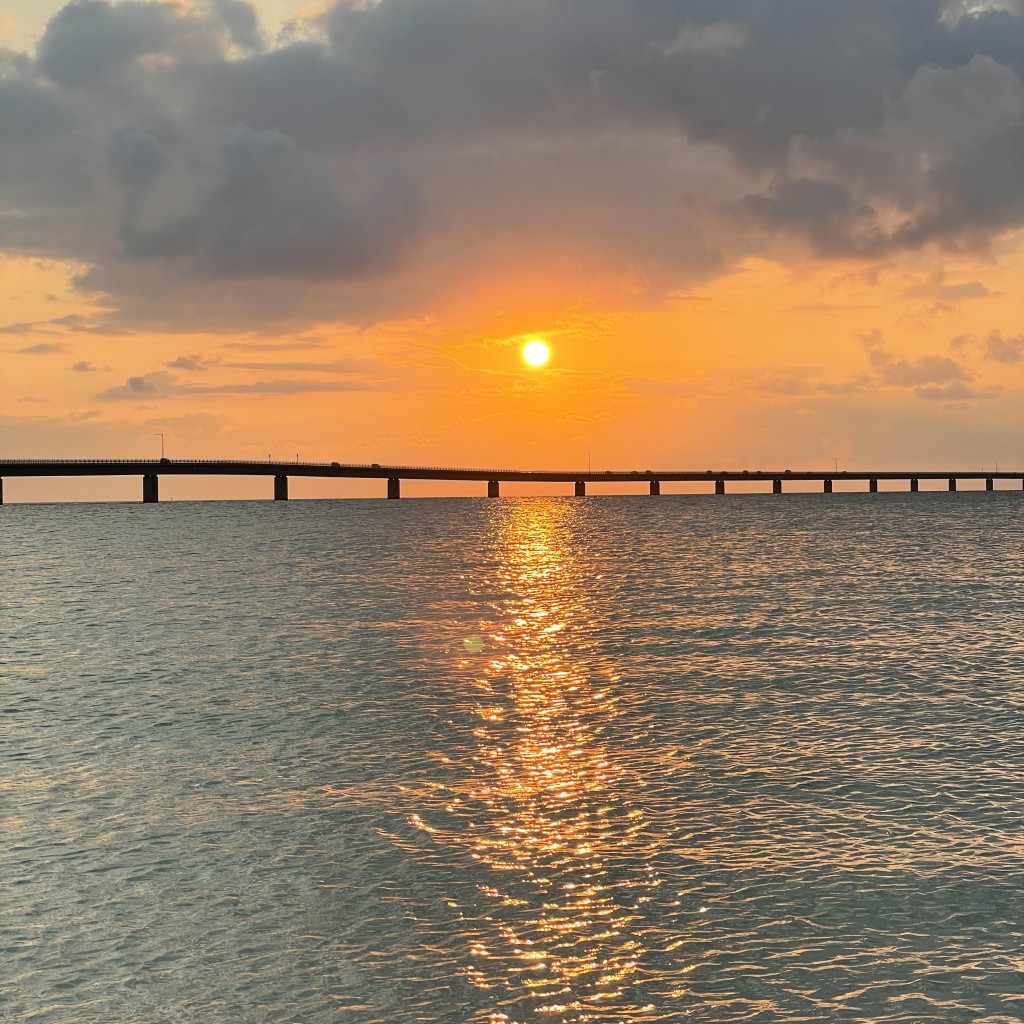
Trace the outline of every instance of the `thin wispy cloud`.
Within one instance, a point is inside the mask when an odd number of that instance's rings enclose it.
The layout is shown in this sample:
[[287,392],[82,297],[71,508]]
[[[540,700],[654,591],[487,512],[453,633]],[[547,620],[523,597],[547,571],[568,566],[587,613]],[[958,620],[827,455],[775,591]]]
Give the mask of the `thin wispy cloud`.
[[68,351],[68,347],[65,343],[49,342],[43,342],[11,351],[24,355],[38,355],[42,356],[60,354]]
[[119,401],[149,399],[162,399],[181,396],[196,397],[234,395],[256,395],[275,396],[352,391],[376,391],[376,384],[365,380],[326,381],[322,380],[272,379],[250,382],[231,382],[218,384],[202,385],[185,382],[178,376],[161,371],[154,371],[146,374],[130,377],[122,384],[105,390],[94,396],[97,401]]

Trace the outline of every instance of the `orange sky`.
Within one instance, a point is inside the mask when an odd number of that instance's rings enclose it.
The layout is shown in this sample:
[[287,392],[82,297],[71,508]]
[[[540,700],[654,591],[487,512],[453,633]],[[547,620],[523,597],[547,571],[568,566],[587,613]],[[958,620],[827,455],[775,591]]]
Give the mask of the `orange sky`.
[[[252,249],[239,264],[218,233],[190,266],[179,250],[132,256],[131,248],[165,243],[152,227],[188,191],[185,170],[146,169],[151,137],[170,150],[167,115],[114,95],[119,79],[68,105],[82,133],[94,129],[101,142],[77,162],[118,185],[89,185],[71,208],[28,187],[3,198],[7,219],[0,235],[0,454],[10,457],[155,457],[164,432],[169,458],[265,458],[528,468],[831,468],[1000,468],[1024,469],[1024,309],[1018,288],[1024,269],[1024,197],[994,220],[983,203],[967,209],[967,186],[944,193],[942,176],[915,208],[913,181],[891,184],[911,144],[934,160],[947,142],[956,167],[970,167],[977,141],[955,118],[980,88],[1004,106],[985,139],[1024,122],[1024,84],[987,52],[938,75],[927,68],[889,92],[875,125],[837,123],[821,140],[794,133],[784,153],[747,153],[654,120],[652,113],[615,112],[568,144],[532,107],[496,135],[459,109],[409,140],[402,132],[363,144],[354,158],[329,139],[318,150],[304,121],[293,130],[305,149],[293,165],[285,122],[246,128],[232,159],[260,161],[270,151],[277,181],[295,165],[300,193],[359,179],[336,228],[370,234],[395,214],[395,195],[413,193],[408,222],[397,219],[371,254],[334,253],[334,234],[304,252],[293,236],[317,220],[293,193],[250,231],[283,231],[270,256]],[[812,204],[792,214],[784,189],[833,157],[837,139],[876,166],[844,181],[875,217],[869,233],[852,214]],[[138,480],[5,481],[6,500],[138,499]],[[63,89],[89,89],[64,68],[53,22],[50,45],[4,33],[39,61],[22,83],[49,101]],[[167,45],[164,61],[266,65],[288,42],[267,37],[260,48],[211,56],[195,40]],[[266,480],[166,480],[161,497],[268,496]],[[293,482],[292,496],[379,494],[378,483]],[[686,21],[678,47],[720,50],[740,29],[699,29]],[[553,359],[540,371],[523,366],[519,349],[530,336],[547,340]],[[188,95],[210,126],[195,130],[194,152],[232,119]],[[131,73],[170,93],[183,86],[161,79],[141,56]],[[476,485],[406,485],[402,493],[477,493]],[[29,170],[68,159],[56,135]],[[567,93],[575,123],[602,115]],[[393,164],[404,180],[383,206],[375,191],[390,186]],[[300,272],[275,260],[285,244],[293,244]],[[932,92],[952,111],[944,122],[932,118]],[[351,212],[359,203],[371,208],[373,229]],[[37,142],[25,131],[26,167]],[[116,144],[134,148],[122,166]],[[201,17],[182,6],[179,19]]]

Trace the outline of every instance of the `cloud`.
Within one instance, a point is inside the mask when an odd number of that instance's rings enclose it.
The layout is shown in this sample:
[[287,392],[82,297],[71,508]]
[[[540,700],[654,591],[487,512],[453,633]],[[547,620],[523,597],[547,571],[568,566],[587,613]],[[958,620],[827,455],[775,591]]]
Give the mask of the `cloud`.
[[98,372],[109,372],[112,368],[109,366],[98,366],[88,361],[84,360],[72,365],[71,369],[77,372],[85,373]]
[[817,301],[798,304],[787,308],[785,312],[802,312],[823,314],[850,313],[868,308],[864,303],[836,303]]
[[[957,402],[996,398],[1004,390],[1000,385],[978,387],[973,384],[974,376],[963,364],[949,357],[929,354],[911,360],[892,352],[886,347],[882,333],[877,329],[859,336],[859,340],[867,355],[872,372],[871,379],[875,386],[910,389],[913,395],[921,400]],[[976,339],[961,335],[950,344],[954,351],[962,351],[976,345]]]
[[140,58],[161,56],[179,59],[202,55],[204,51],[213,57],[215,43],[200,20],[187,14],[174,3],[135,0],[114,4],[99,0],[74,0],[51,18],[37,49],[37,66],[40,73],[58,85],[73,88],[97,86],[124,69],[137,66]]
[[352,379],[340,381],[273,379],[251,382],[237,382],[212,385],[198,385],[182,383],[178,376],[162,371],[155,371],[128,378],[125,383],[108,389],[94,396],[98,401],[117,401],[162,398],[177,396],[268,395],[311,394],[315,393],[376,390],[375,382],[362,379]]
[[769,229],[790,230],[808,236],[819,250],[830,255],[873,255],[884,250],[882,241],[874,231],[876,211],[866,204],[858,202],[848,187],[838,182],[811,178],[777,179],[767,192],[747,195],[736,207],[737,212],[751,222]]
[[93,323],[88,317],[79,314],[68,314],[64,316],[45,320],[11,323],[0,327],[0,334],[51,334],[83,332],[88,333],[112,333],[116,330],[110,325]]
[[224,341],[222,348],[227,349],[232,349],[240,351],[253,352],[307,351],[322,348],[325,342],[321,339],[315,338],[296,340],[289,338],[278,338],[267,340],[233,341]]
[[754,389],[762,393],[790,397],[808,394],[813,390],[810,384],[802,378],[794,375],[771,375],[759,379],[753,382]]
[[[86,264],[79,285],[108,296],[113,324],[138,328],[251,327],[273,310],[294,321],[374,319],[419,313],[480,277],[526,266],[541,248],[555,265],[579,264],[581,280],[628,281],[631,302],[655,302],[753,251],[795,235],[823,255],[866,258],[931,244],[978,247],[1024,223],[1024,11],[919,0],[794,0],[778,7],[741,0],[523,0],[389,0],[336,3],[269,44],[253,5],[240,0],[208,0],[202,6],[139,0],[74,0],[53,16],[33,53],[4,55],[0,94],[0,248]],[[940,285],[927,297],[941,302],[981,296],[968,285]]]
[[875,330],[860,336],[861,343],[865,350],[871,367],[880,383],[888,386],[903,387],[968,381],[972,377],[963,366],[947,356],[925,355],[913,360],[892,353],[885,346],[881,332]]
[[191,372],[205,372],[209,366],[209,361],[203,356],[196,354],[190,355],[181,355],[172,360],[165,363],[168,368],[185,370]]
[[46,355],[59,354],[67,351],[68,346],[62,343],[48,342],[42,342],[23,348],[15,350],[18,354],[41,355]]
[[144,375],[129,377],[124,384],[110,388],[96,395],[96,399],[102,401],[133,400],[151,397],[165,397],[173,393],[175,383],[177,378],[170,374],[159,371],[155,371]]
[[872,384],[872,378],[866,375],[860,375],[845,381],[835,382],[821,381],[816,386],[817,390],[830,395],[842,395],[858,393],[867,390]]
[[998,331],[992,331],[986,339],[985,346],[986,358],[999,363],[1009,364],[1024,361],[1024,334],[1011,337],[1005,337]]
[[[13,322],[0,328],[0,334],[22,335],[32,332],[36,330],[36,325],[32,322]],[[50,333],[44,331],[41,333]]]
[[372,382],[360,380],[334,381],[319,381],[279,379],[247,383],[236,383],[202,387],[186,386],[178,389],[176,393],[184,395],[208,395],[231,394],[276,395],[377,390]]
[[936,384],[918,387],[914,389],[914,394],[919,398],[930,401],[948,401],[990,399],[997,397],[1003,390],[1001,386],[992,386],[981,388],[976,388],[962,382],[955,382],[950,384],[940,385]]
[[341,183],[332,178],[323,164],[282,133],[241,127],[228,130],[212,147],[210,180],[200,183],[196,198],[185,211],[153,224],[143,223],[139,203],[163,169],[163,152],[157,139],[136,133],[115,139],[113,158],[126,196],[120,232],[124,256],[132,260],[190,259],[198,272],[221,277],[358,276],[390,267],[413,223],[414,209],[411,200],[387,174]]
[[975,281],[952,284],[945,284],[940,282],[920,284],[908,290],[905,295],[911,298],[931,298],[944,302],[957,302],[963,300],[992,297],[997,294],[981,282]]
[[231,42],[241,49],[255,52],[263,49],[267,43],[259,21],[259,17],[253,5],[243,0],[210,0],[209,6],[215,17],[221,21],[230,34]]
[[969,334],[960,335],[952,339],[950,343],[951,350],[961,353],[971,352],[978,353],[985,359],[996,363],[1011,364],[1024,361],[1024,335],[1006,337],[999,330],[992,330],[984,340]]
[[[934,61],[920,64],[884,105],[885,110],[874,125],[844,125],[831,134],[794,138],[784,169],[767,189],[746,199],[740,211],[760,213],[763,221],[804,237],[821,254],[871,257],[898,250],[915,249],[932,242],[979,246],[1024,218],[1024,185],[1011,168],[1019,166],[1024,144],[1024,89],[1019,58],[1011,60],[993,36],[976,30],[982,25],[994,30],[996,18],[981,14],[960,20],[951,31],[934,35]],[[821,196],[831,195],[833,201],[820,209],[785,201],[787,188],[809,193],[813,185]],[[970,286],[933,289],[929,297],[953,299],[982,295]],[[1024,19],[1014,16],[1003,26],[1020,37]]]
[[959,312],[958,308],[946,302],[932,302],[926,306],[906,314],[900,318],[899,324],[919,330],[927,330],[943,319]]
[[663,48],[662,52],[667,56],[682,55],[706,55],[724,58],[732,57],[750,44],[750,36],[746,27],[739,22],[718,21],[706,25],[688,24],[681,26],[674,40]]
[[228,362],[223,364],[225,368],[262,371],[267,372],[319,372],[347,374],[381,373],[381,365],[365,360],[348,358],[320,362],[300,361],[254,362]]

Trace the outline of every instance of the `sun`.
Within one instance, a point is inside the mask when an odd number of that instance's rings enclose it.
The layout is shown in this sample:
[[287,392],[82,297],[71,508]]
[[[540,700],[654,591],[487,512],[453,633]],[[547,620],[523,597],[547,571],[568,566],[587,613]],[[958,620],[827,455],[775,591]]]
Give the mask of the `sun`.
[[543,340],[535,339],[527,342],[522,349],[522,358],[529,365],[533,367],[539,367],[543,366],[548,362],[551,353],[548,345]]

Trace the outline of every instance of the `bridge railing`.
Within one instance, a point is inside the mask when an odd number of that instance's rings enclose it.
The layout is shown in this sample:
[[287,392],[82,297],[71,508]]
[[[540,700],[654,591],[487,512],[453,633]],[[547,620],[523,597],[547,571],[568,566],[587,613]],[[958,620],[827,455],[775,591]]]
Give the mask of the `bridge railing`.
[[[222,465],[330,468],[390,471],[412,470],[418,472],[462,472],[502,474],[528,472],[537,472],[567,474],[588,474],[592,471],[579,468],[533,470],[439,466],[340,463],[336,461],[327,462],[225,459],[50,459],[0,458],[0,465],[151,465],[158,468],[162,465]],[[619,471],[610,472],[648,475],[637,471]]]

